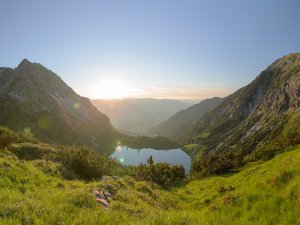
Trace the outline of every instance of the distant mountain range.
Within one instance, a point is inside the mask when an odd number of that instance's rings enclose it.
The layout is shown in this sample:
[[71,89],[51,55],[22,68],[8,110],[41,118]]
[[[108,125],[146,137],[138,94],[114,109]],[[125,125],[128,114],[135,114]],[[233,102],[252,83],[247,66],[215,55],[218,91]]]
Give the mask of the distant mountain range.
[[49,143],[87,145],[103,151],[112,146],[110,142],[114,139],[116,133],[107,116],[96,109],[87,98],[82,97],[77,94],[59,77],[54,73],[41,65],[37,63],[32,63],[25,59],[15,69],[9,68],[0,68],[0,123],[8,126],[15,130],[29,132],[33,133],[38,138]]
[[123,132],[130,134],[146,134],[150,128],[166,120],[171,116],[177,112],[190,106],[190,104],[175,100],[165,99],[139,98],[127,98],[125,99],[106,100],[100,99],[92,100],[92,103],[102,112],[106,114],[110,118],[112,123],[115,128],[119,129]]
[[154,135],[163,136],[175,140],[180,140],[188,130],[201,119],[201,117],[207,113],[212,110],[221,103],[222,99],[217,97],[213,98],[204,100],[199,103],[178,112],[174,115],[164,122],[150,129],[148,133],[150,135]]

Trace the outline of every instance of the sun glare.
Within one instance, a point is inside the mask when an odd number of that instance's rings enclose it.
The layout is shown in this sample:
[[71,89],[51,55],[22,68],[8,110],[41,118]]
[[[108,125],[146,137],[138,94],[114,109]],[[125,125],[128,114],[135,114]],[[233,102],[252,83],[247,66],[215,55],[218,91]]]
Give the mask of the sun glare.
[[91,91],[91,95],[93,98],[110,99],[118,99],[128,97],[132,95],[133,91],[132,86],[131,88],[129,84],[120,80],[115,79],[111,79],[109,80],[105,80],[101,81],[90,90]]

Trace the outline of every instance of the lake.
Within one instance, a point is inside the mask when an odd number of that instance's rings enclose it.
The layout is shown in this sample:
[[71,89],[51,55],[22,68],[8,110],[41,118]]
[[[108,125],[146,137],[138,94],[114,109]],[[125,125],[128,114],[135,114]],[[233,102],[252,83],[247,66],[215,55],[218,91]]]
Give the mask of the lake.
[[152,155],[154,162],[164,162],[172,164],[172,165],[179,164],[184,166],[186,173],[189,173],[191,163],[191,159],[189,155],[182,150],[181,149],[161,150],[157,150],[149,148],[139,149],[141,150],[135,149],[133,149],[126,146],[117,146],[115,149],[114,153],[109,157],[112,158],[116,158],[118,162],[119,162],[124,165],[131,165],[136,166],[140,164],[140,163],[145,164],[147,163],[147,159]]

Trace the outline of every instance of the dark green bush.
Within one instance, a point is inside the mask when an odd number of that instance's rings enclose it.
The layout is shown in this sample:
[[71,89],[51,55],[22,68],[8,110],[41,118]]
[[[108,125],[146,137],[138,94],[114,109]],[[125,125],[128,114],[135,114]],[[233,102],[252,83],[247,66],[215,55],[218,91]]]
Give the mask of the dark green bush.
[[195,160],[193,160],[191,171],[192,175],[197,176],[205,176],[219,174],[223,173],[229,170],[237,168],[241,166],[242,158],[242,156],[238,154],[228,153],[224,153],[218,152],[220,153],[214,153],[209,155],[203,156]]
[[86,179],[100,179],[105,174],[109,174],[109,171],[112,166],[115,166],[113,160],[109,159],[105,156],[100,153],[95,151],[95,150],[84,147],[58,146],[58,161],[61,161],[64,166],[68,169],[74,172],[79,178]]
[[50,145],[41,143],[40,144],[26,143],[17,143],[19,144],[15,144],[10,147],[10,151],[14,153],[16,155],[21,159],[28,160],[42,159],[47,160],[53,160],[58,157],[57,156],[57,149]]
[[6,147],[15,142],[17,142],[18,138],[18,134],[7,127],[3,126],[0,126],[0,147]]
[[182,165],[175,165],[173,166],[167,163],[156,163],[155,165],[153,161],[152,156],[147,160],[147,165],[140,164],[136,169],[136,171],[135,176],[137,180],[141,180],[148,181],[152,183],[157,184],[164,187],[170,187],[173,181],[180,179],[182,179],[185,177],[185,173],[184,169]]

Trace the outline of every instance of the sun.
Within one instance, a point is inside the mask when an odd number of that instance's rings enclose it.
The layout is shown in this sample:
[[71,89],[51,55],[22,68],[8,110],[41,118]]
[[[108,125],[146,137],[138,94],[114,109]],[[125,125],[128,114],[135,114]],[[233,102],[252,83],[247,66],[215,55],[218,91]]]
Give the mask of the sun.
[[133,94],[133,89],[127,82],[116,79],[109,79],[107,80],[103,80],[98,83],[92,87],[90,91],[92,93],[90,94],[93,98],[108,99],[119,99],[129,97]]

